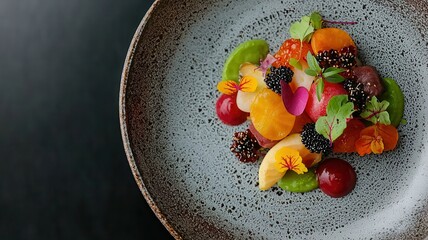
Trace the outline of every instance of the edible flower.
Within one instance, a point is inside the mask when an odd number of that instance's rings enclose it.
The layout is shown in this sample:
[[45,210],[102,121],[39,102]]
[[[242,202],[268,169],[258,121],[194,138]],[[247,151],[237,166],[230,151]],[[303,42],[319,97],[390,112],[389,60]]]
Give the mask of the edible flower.
[[300,155],[299,151],[296,150],[292,148],[286,147],[282,147],[275,155],[275,167],[279,172],[284,173],[289,170],[291,170],[297,173],[298,174],[302,174],[308,171],[306,167],[303,163],[302,157]]
[[267,71],[271,66],[273,63],[277,61],[277,60],[273,55],[269,54],[268,54],[264,60],[260,62],[260,66],[258,68],[263,74],[264,77]]
[[304,111],[308,101],[309,97],[309,91],[304,87],[298,87],[294,93],[289,85],[289,84],[284,81],[280,81],[281,89],[281,96],[283,103],[285,107],[289,113],[295,116],[300,116]]
[[257,89],[258,83],[257,79],[255,77],[249,76],[243,76],[240,80],[240,82],[238,83],[232,80],[224,80],[218,83],[217,88],[219,92],[229,95],[231,95],[239,91],[239,90],[245,92],[253,92]]
[[386,151],[392,150],[396,147],[398,140],[398,131],[393,125],[376,124],[371,126],[367,127],[360,132],[360,138],[355,142],[355,146],[358,153],[361,156],[372,153],[376,154],[380,154]]

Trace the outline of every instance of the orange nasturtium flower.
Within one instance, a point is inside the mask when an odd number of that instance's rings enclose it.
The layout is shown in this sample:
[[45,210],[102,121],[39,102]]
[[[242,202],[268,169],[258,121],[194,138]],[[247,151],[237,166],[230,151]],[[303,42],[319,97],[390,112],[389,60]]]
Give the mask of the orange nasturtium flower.
[[299,151],[296,150],[291,148],[286,147],[282,147],[275,155],[275,168],[280,172],[284,172],[284,173],[288,170],[292,170],[298,174],[302,174],[308,171],[308,170],[302,161],[302,157],[300,155]]
[[380,154],[386,151],[392,150],[396,147],[398,140],[398,131],[393,125],[376,124],[371,126],[367,127],[360,132],[360,138],[355,142],[355,146],[359,155],[362,156],[372,153],[376,154]]
[[224,80],[219,82],[217,86],[218,91],[225,94],[230,95],[234,94],[235,93],[239,90],[245,92],[254,92],[257,88],[258,84],[258,80],[254,77],[250,76],[245,76],[241,78],[239,83],[236,82],[232,80]]

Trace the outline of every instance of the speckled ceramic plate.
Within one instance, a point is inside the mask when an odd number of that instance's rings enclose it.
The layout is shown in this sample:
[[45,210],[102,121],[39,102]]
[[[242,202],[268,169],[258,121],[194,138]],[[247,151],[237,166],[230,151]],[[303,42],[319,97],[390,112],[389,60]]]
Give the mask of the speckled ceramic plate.
[[[125,148],[133,174],[144,196],[160,220],[175,238],[191,239],[422,239],[428,236],[428,155],[426,130],[428,93],[428,3],[424,1],[363,1],[211,0],[157,0],[141,23],[131,44],[123,72],[120,96],[120,119]],[[317,9],[326,19],[358,21],[357,25],[343,27],[355,38],[363,62],[376,66],[382,76],[395,77],[405,93],[407,125],[400,126],[400,142],[397,150],[378,156],[357,157],[353,155],[343,156],[356,168],[358,179],[357,185],[353,192],[344,198],[334,199],[325,195],[319,190],[302,194],[284,192],[276,188],[262,192],[256,186],[259,163],[245,164],[236,160],[228,150],[233,132],[246,129],[245,125],[234,127],[225,126],[216,118],[214,105],[217,97],[216,84],[220,79],[224,61],[233,48],[243,41],[254,38],[267,39],[273,53],[288,36],[289,23]]]

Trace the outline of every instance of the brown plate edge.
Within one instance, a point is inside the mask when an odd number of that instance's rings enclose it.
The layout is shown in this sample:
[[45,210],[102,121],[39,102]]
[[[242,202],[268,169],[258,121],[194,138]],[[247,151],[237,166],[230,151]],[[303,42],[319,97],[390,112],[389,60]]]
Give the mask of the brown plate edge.
[[159,4],[161,0],[155,0],[155,1],[146,13],[136,30],[127,53],[121,77],[119,97],[119,116],[121,132],[124,148],[128,161],[130,167],[135,180],[142,194],[152,210],[156,216],[164,226],[175,239],[183,239],[180,235],[170,224],[163,213],[161,211],[156,204],[148,191],[142,179],[133,155],[129,140],[127,127],[126,120],[126,98],[127,82],[133,58],[143,30],[151,16],[154,10]]

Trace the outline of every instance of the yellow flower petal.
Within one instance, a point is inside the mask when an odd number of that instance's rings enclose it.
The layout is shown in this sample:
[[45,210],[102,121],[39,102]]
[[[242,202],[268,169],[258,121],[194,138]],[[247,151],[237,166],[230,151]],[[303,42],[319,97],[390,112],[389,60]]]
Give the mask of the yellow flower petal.
[[220,81],[217,86],[218,91],[224,94],[231,95],[237,92],[239,88],[239,84],[232,80],[222,80],[224,81]]
[[278,150],[278,151],[275,155],[275,168],[280,172],[285,172],[289,170],[295,171],[298,174],[303,174],[303,173],[308,171],[306,167],[303,163],[299,151],[296,150],[292,148],[285,147]]
[[244,92],[253,92],[257,89],[258,85],[258,81],[255,77],[249,76],[243,76],[240,81],[239,87],[239,91],[240,90]]
[[374,154],[379,154],[383,153],[384,147],[384,145],[382,137],[378,136],[375,138],[373,138],[373,139],[370,146],[371,150]]

